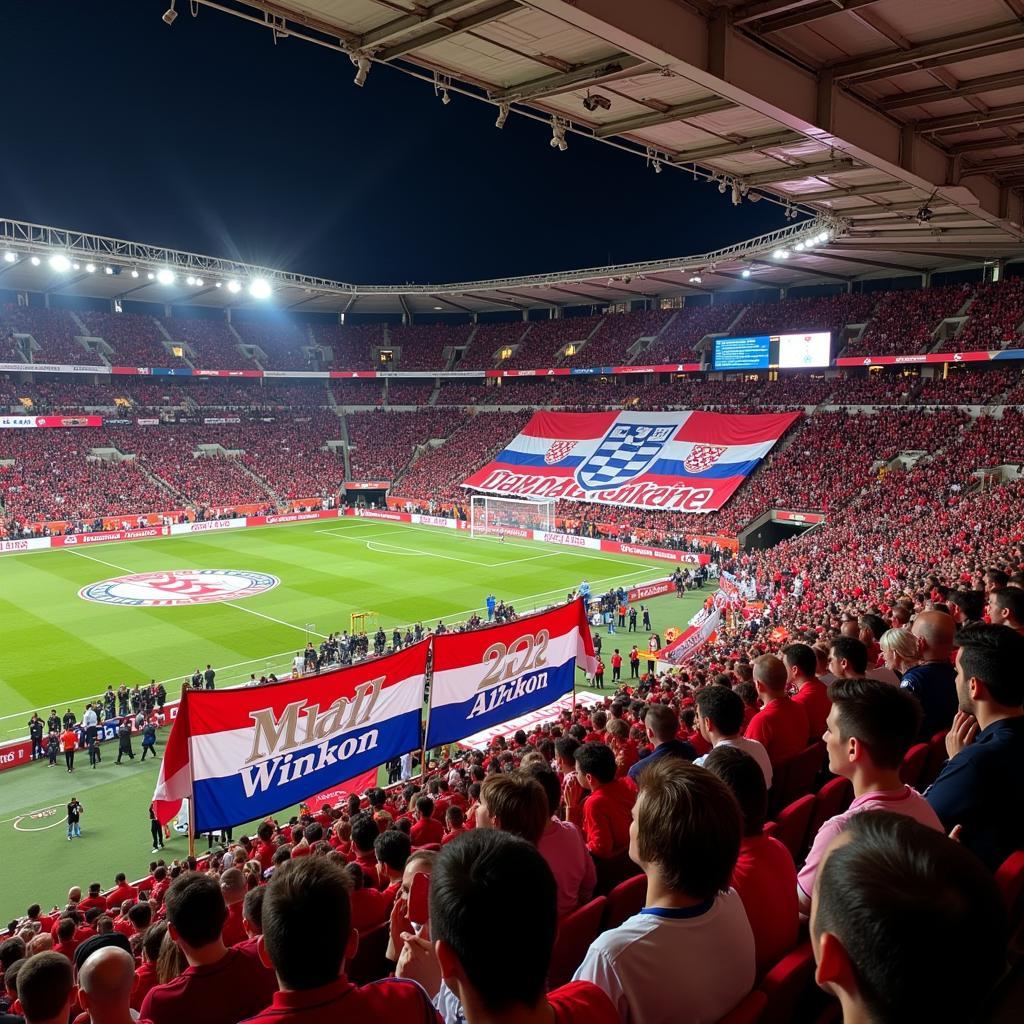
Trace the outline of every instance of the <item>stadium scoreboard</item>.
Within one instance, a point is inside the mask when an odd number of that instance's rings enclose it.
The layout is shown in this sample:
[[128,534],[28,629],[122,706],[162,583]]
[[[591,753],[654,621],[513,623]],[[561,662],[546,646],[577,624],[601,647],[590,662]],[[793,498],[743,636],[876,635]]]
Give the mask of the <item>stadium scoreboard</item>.
[[714,339],[713,370],[756,370],[772,368],[813,368],[829,366],[831,357],[831,332],[813,332],[798,334],[763,335],[719,338]]

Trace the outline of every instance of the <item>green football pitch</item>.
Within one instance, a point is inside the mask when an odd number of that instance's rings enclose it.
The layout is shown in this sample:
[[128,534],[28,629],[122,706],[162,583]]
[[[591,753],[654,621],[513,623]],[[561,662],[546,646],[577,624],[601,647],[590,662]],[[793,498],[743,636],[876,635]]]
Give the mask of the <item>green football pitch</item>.
[[[272,671],[287,676],[292,656],[307,642],[349,628],[353,612],[374,612],[386,630],[419,622],[458,621],[483,610],[487,593],[514,604],[521,613],[555,602],[587,578],[594,593],[667,575],[666,565],[625,556],[511,540],[471,539],[467,533],[371,520],[340,519],[248,530],[231,530],[131,543],[110,543],[0,558],[0,740],[24,736],[29,714],[71,707],[78,713],[107,686],[164,680],[171,698],[177,697],[183,677],[211,662],[220,688]],[[0,890],[0,917],[5,921],[35,899],[50,905],[63,902],[69,885],[97,881],[110,886],[118,869],[141,877],[150,859],[148,811],[157,769],[153,760],[128,762],[115,766],[116,746],[106,743],[103,764],[93,771],[80,751],[73,777],[42,762],[0,774],[0,861],[4,866],[4,883]],[[139,607],[94,603],[78,597],[81,588],[123,575],[185,569],[240,570],[274,575],[280,584],[255,596],[218,603],[170,607]],[[706,595],[699,592],[650,602],[654,629],[685,625]],[[64,803],[75,794],[84,804],[83,839],[67,842],[63,825]],[[186,838],[174,835],[163,855],[169,859],[186,853]],[[605,637],[605,663],[613,646],[630,646],[630,637]]]

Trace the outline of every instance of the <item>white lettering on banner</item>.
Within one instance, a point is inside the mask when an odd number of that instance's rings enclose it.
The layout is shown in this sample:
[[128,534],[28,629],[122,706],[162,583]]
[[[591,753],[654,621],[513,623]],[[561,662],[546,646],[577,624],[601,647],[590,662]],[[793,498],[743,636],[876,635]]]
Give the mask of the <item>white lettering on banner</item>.
[[18,429],[25,428],[34,428],[36,425],[36,417],[30,416],[0,416],[0,428],[14,428]]
[[508,494],[516,494],[615,504],[638,505],[645,507],[671,509],[688,512],[701,512],[715,493],[711,488],[680,485],[661,485],[642,481],[603,491],[584,491],[568,478],[556,478],[497,469],[473,489]]
[[520,678],[513,683],[509,682],[503,683],[486,693],[479,693],[467,717],[469,719],[491,711],[498,707],[541,689],[547,688],[548,682],[548,672],[541,672]]
[[636,586],[629,589],[627,598],[630,603],[641,601],[653,597],[670,593],[675,589],[671,580],[662,580],[647,584]]
[[273,785],[278,787],[292,783],[308,775],[317,773],[325,768],[347,760],[353,756],[378,747],[379,735],[378,729],[371,729],[358,738],[348,737],[342,740],[325,740],[316,746],[316,753],[307,753],[297,758],[291,753],[276,756],[254,767],[246,766],[242,771],[242,781],[246,797],[251,798],[256,792],[266,792]]
[[172,532],[190,533],[244,527],[246,521],[243,517],[234,519],[214,520],[172,525]]
[[409,521],[411,517],[408,514],[383,512],[370,509],[355,509],[355,515],[360,518],[381,519],[393,521]]
[[[496,684],[541,667],[547,664],[547,651],[551,636],[547,629],[540,629],[536,635],[524,634],[507,646],[499,641],[489,645],[483,653],[482,662],[488,669],[478,685],[478,690],[483,690]],[[522,661],[517,662],[517,657],[522,652]]]

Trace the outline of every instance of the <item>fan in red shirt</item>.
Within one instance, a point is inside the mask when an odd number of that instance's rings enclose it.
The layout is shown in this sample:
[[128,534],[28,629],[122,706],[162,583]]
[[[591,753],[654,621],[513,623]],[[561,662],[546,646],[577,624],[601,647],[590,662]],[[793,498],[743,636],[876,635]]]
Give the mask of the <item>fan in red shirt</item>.
[[352,928],[349,889],[344,870],[325,857],[311,857],[288,862],[277,869],[268,884],[262,914],[264,931],[261,940],[261,957],[275,971],[279,987],[263,1010],[251,1017],[248,1024],[326,1024],[400,1021],[409,1024],[440,1024],[440,1020],[423,988],[411,981],[390,979],[358,987],[348,980],[343,971],[345,960],[355,954],[359,934]]
[[227,912],[219,885],[211,876],[192,871],[177,877],[166,892],[165,904],[170,936],[180,948],[189,966],[181,975],[169,982],[152,988],[143,1000],[140,1009],[141,1018],[159,1024],[234,1024],[242,1018],[256,1013],[270,1001],[277,987],[274,974],[252,953],[223,945],[222,931]]
[[[436,859],[431,877],[429,922],[431,941],[407,933],[396,973],[400,977],[422,978],[451,1009],[457,1000],[467,1024],[479,1024],[503,1018],[533,1024],[617,1024],[619,1017],[607,994],[591,982],[575,982],[545,992],[557,926],[555,880],[548,865],[532,843],[503,831],[479,828],[444,848]],[[446,991],[438,992],[442,978]],[[496,931],[494,921],[504,922]]]
[[107,897],[105,906],[108,910],[120,907],[125,900],[137,900],[138,892],[136,888],[127,883],[126,876],[124,873],[118,873],[115,878],[115,887]]
[[138,1010],[149,991],[159,983],[157,964],[162,943],[167,930],[167,922],[157,922],[146,931],[142,944],[142,963],[137,967],[135,984],[132,991],[130,1005],[133,1010]]
[[224,925],[222,929],[222,938],[225,946],[232,947],[245,941],[248,937],[243,918],[243,902],[247,891],[245,877],[239,868],[229,868],[221,874],[220,885],[227,911]]
[[413,846],[418,847],[435,843],[440,844],[444,834],[444,829],[441,823],[432,817],[434,809],[434,802],[428,796],[420,796],[416,801],[415,820],[410,833]]
[[395,899],[401,886],[404,871],[411,852],[411,841],[409,836],[397,829],[390,829],[377,837],[374,844],[374,850],[377,861],[377,874],[383,887],[382,892],[387,897],[389,906],[393,905]]
[[747,728],[745,737],[760,742],[765,748],[774,767],[807,748],[810,729],[806,711],[785,694],[787,674],[783,661],[773,655],[762,655],[753,662],[755,686],[764,706],[753,718]]
[[781,652],[784,664],[787,670],[788,681],[795,689],[793,700],[805,710],[809,725],[809,741],[819,740],[825,731],[827,718],[832,705],[828,695],[827,687],[816,675],[818,659],[813,649],[806,644],[794,643],[783,648]]
[[272,863],[273,855],[278,847],[272,842],[275,830],[272,823],[266,821],[261,823],[257,831],[257,842],[254,849],[254,857],[259,861],[262,871],[269,869]]
[[628,856],[629,833],[637,790],[631,781],[616,778],[615,758],[610,748],[604,744],[586,743],[576,750],[576,776],[581,786],[591,792],[583,807],[583,831],[587,848],[595,859],[598,891],[606,891],[636,872]]
[[447,808],[446,815],[446,831],[442,841],[442,846],[450,842],[462,834],[467,831],[464,822],[464,815],[462,809],[454,805]]
[[95,882],[90,884],[88,896],[79,902],[78,908],[83,914],[94,907],[97,907],[103,910],[107,909],[108,903],[107,899],[101,895],[101,883]]

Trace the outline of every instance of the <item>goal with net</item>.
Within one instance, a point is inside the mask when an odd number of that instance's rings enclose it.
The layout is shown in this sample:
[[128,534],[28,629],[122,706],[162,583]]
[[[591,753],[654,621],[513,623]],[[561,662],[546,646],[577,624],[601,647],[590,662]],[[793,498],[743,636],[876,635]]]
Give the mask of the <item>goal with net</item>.
[[471,498],[470,511],[471,537],[529,537],[532,530],[551,532],[554,528],[554,510],[556,499],[531,500],[500,498],[484,495],[475,495]]

